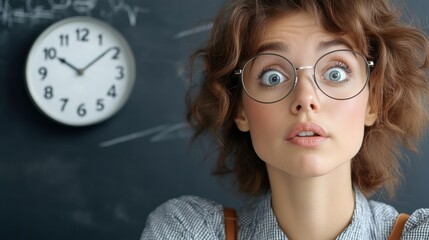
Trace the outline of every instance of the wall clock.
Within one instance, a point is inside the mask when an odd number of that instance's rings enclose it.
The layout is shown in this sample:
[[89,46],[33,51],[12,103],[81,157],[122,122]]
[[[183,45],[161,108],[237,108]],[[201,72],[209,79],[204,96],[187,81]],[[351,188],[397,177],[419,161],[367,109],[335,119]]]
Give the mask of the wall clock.
[[71,126],[86,126],[101,122],[112,116],[120,110],[126,102],[130,95],[134,84],[135,76],[135,62],[133,54],[127,42],[117,30],[102,21],[89,17],[71,17],[59,21],[49,27],[41,33],[34,43],[29,52],[26,65],[26,83],[28,92],[33,102],[45,115],[59,123]]

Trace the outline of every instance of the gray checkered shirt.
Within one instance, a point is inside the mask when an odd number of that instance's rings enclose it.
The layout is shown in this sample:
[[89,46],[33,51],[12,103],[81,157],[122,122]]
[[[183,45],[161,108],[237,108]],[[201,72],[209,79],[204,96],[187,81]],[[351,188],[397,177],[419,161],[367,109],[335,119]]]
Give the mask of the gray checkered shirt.
[[[223,206],[214,202],[199,197],[191,196],[185,196],[180,198],[170,200],[159,207],[149,215],[145,228],[141,237],[142,240],[163,239],[225,239],[223,215]],[[356,205],[351,223],[337,238],[339,240],[345,239],[349,240],[354,239],[375,240],[388,239],[396,219],[398,212],[391,206],[375,201],[368,201],[361,192],[356,191]],[[239,215],[239,239],[253,239],[257,240],[274,239],[288,239],[279,226],[271,207],[271,195],[267,194],[254,203],[240,210]],[[401,239],[408,240],[412,239],[414,240],[429,239],[429,209],[419,209],[412,214],[406,224]]]

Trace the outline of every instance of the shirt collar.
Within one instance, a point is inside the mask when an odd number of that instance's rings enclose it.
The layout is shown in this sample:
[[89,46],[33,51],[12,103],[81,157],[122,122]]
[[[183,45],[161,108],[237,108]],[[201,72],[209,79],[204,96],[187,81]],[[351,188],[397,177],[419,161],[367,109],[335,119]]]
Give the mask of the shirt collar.
[[374,239],[372,235],[372,227],[370,226],[375,226],[374,219],[372,218],[371,209],[368,201],[361,191],[357,188],[355,188],[355,207],[351,222],[347,228],[337,237],[337,240],[347,239]]
[[[359,189],[355,188],[355,207],[351,222],[347,228],[337,237],[337,240],[349,239],[372,239],[372,231],[371,226],[375,226],[371,213],[369,202]],[[251,239],[288,239],[287,237],[280,228],[271,206],[271,191],[262,198],[256,207],[252,221],[254,228],[254,235]]]

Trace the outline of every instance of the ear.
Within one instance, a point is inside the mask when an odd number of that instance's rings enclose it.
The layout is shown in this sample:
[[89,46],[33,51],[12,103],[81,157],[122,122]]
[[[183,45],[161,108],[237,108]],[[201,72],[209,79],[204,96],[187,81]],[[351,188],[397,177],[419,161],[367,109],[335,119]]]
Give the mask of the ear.
[[248,132],[250,130],[247,115],[243,108],[241,104],[240,104],[237,111],[236,116],[234,119],[235,123],[240,131],[244,132]]
[[375,122],[377,118],[377,111],[373,110],[374,109],[369,102],[368,102],[366,110],[365,119],[365,126],[370,127],[368,126],[372,126]]

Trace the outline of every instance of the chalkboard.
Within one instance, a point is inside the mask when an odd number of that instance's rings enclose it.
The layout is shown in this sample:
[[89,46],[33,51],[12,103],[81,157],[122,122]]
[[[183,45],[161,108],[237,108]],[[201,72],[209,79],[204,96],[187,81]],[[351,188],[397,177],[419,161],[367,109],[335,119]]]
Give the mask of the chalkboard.
[[[158,205],[170,198],[186,194],[199,195],[232,206],[239,206],[241,199],[234,194],[227,182],[223,184],[209,174],[213,159],[207,157],[201,145],[210,148],[210,143],[188,144],[192,133],[184,119],[184,97],[187,85],[186,61],[189,53],[206,41],[211,26],[210,22],[224,1],[220,0],[182,0],[178,1],[156,0],[139,1],[135,0],[0,0],[0,111],[1,115],[0,186],[0,225],[2,239],[138,239],[144,226],[148,214]],[[47,118],[37,110],[26,93],[24,77],[24,70],[27,53],[38,35],[51,24],[64,18],[77,15],[94,17],[103,20],[117,29],[128,41],[135,55],[137,70],[137,79],[131,96],[124,108],[112,118],[100,124],[88,127],[77,128],[62,126]],[[429,137],[425,138],[420,156],[410,155],[412,165],[404,164],[406,184],[399,193],[398,199],[390,202],[401,211],[409,212],[418,207],[428,207],[429,195],[427,189],[429,162]],[[410,12],[416,13],[423,26],[427,26],[425,9],[429,9],[429,2],[422,0],[411,0],[407,2]]]

